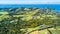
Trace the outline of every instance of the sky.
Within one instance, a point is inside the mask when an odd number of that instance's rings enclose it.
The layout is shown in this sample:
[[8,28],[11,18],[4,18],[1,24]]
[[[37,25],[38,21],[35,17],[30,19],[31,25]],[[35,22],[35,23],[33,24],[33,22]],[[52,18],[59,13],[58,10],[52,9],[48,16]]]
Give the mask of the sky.
[[60,4],[60,0],[0,0],[0,4]]

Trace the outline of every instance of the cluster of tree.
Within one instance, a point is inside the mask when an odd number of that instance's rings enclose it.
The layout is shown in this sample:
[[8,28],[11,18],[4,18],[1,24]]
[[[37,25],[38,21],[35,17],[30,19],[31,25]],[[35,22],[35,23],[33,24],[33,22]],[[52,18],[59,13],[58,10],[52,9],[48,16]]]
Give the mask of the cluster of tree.
[[[24,34],[28,31],[25,30],[28,28],[34,28],[38,26],[45,25],[49,25],[45,27],[49,28],[47,27],[51,26],[49,27],[53,27],[60,26],[60,15],[59,17],[60,13],[60,12],[56,12],[56,11],[52,9],[38,8],[29,8],[25,9],[27,8],[14,8],[8,9],[9,8],[5,9],[5,10],[9,13],[5,15],[6,17],[6,15],[10,17],[6,18],[2,17],[3,18],[0,22],[0,34]],[[21,31],[21,29],[24,29],[24,31]],[[25,17],[27,18],[23,20],[22,18],[26,18]],[[16,16],[14,18],[14,15],[18,15]],[[19,16],[19,15],[23,15],[24,16]],[[31,19],[29,18],[28,17],[31,17]],[[30,10],[26,10],[28,9],[29,9]],[[25,20],[28,19],[30,20]],[[3,10],[4,10],[4,9],[3,8]],[[32,15],[32,13],[33,13],[33,14]],[[27,16],[27,15],[28,15],[29,16]],[[17,17],[18,16],[20,17]],[[37,18],[37,16],[38,16],[38,17]]]

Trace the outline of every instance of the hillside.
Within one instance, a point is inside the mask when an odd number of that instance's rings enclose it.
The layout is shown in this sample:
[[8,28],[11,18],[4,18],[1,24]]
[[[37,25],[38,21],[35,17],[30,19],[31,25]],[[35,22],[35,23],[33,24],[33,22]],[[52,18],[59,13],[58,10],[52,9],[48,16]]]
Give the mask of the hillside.
[[[33,29],[37,30],[36,29],[38,30],[43,29],[41,30],[46,29],[52,28],[56,29],[57,26],[60,26],[60,12],[57,11],[50,8],[3,8],[5,9],[0,9],[0,33],[2,34],[6,33],[7,34],[24,34],[28,32],[29,34],[30,30],[29,28],[33,28],[31,29],[33,32]],[[60,30],[60,27],[59,28]]]

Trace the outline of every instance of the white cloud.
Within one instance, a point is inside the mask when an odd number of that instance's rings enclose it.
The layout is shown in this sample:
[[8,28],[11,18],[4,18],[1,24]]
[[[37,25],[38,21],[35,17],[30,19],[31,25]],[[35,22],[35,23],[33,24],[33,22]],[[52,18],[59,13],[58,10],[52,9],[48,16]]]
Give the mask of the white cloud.
[[0,0],[0,4],[60,4],[60,0]]

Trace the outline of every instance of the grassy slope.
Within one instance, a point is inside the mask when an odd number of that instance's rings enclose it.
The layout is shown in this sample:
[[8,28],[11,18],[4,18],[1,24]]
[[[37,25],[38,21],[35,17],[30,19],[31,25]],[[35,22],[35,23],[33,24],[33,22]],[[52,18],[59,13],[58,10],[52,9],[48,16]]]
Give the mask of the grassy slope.
[[[49,28],[49,29],[52,33],[53,34],[60,34],[60,26],[57,27],[58,30],[57,30],[53,28]],[[45,34],[45,32],[48,32],[45,28],[45,30],[37,31],[35,31],[29,34],[35,34],[33,33],[38,34]],[[29,31],[30,30],[30,31],[36,28],[32,28],[27,30]]]
[[4,15],[9,13],[5,11],[4,12],[0,12],[0,14],[4,14]]
[[[57,32],[56,31],[59,31],[60,32],[60,27],[57,27],[59,30],[50,29],[53,34],[60,34]],[[0,16],[0,19],[1,19],[1,17],[7,18],[8,16],[4,14],[8,14],[8,12],[0,12],[0,14],[3,14],[2,16]],[[40,34],[45,34],[45,32],[47,32],[47,30],[43,30],[38,32]],[[30,31],[37,28],[28,28],[27,31]],[[36,34],[36,32],[35,33]],[[4,15],[5,15],[5,16]],[[26,18],[27,19],[27,18]],[[31,34],[32,34],[32,33]]]

